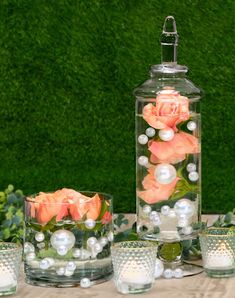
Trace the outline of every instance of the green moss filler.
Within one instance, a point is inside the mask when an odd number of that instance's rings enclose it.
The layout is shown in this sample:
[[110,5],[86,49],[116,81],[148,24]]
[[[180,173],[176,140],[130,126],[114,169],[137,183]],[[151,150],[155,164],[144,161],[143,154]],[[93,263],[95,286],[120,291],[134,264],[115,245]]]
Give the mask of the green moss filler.
[[64,186],[82,190],[104,191],[114,195],[114,212],[135,212],[135,160],[134,109],[135,101],[131,93],[137,85],[146,79],[149,65],[160,62],[159,38],[164,20],[167,15],[174,15],[180,35],[179,63],[187,65],[190,69],[189,77],[207,93],[202,106],[203,190],[203,212],[224,212],[234,208],[235,180],[235,117],[233,117],[235,106],[234,96],[232,92],[234,56],[232,51],[234,47],[233,18],[235,11],[235,2],[231,0],[218,1],[184,0],[178,1],[134,0],[124,1],[120,0],[68,1],[2,0],[0,7],[0,190],[10,183],[20,188],[27,194],[43,191],[53,191]]

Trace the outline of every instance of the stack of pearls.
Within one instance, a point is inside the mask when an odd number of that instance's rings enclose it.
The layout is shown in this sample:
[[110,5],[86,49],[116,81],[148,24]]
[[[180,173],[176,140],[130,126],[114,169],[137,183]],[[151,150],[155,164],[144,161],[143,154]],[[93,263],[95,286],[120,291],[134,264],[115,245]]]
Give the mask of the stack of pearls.
[[68,261],[65,267],[59,267],[56,271],[57,275],[61,276],[65,276],[69,277],[73,275],[76,269],[76,265],[73,261],[69,261],[69,263]]
[[[154,136],[156,133],[155,129],[151,127],[148,127],[145,132],[145,134],[143,134],[139,135],[138,139],[138,143],[142,145],[148,144],[149,138],[155,137]],[[140,156],[138,159],[138,164],[145,167],[149,167],[149,161],[148,157],[144,156]]]
[[164,265],[162,261],[161,260],[157,258],[156,260],[155,267],[155,271],[154,275],[155,279],[160,278],[162,276],[167,279],[176,278],[182,278],[184,275],[183,270],[181,268],[177,268],[173,270],[168,268],[169,269],[164,269]]
[[162,222],[161,221],[161,220],[157,211],[151,211],[149,215],[149,218],[151,222],[153,225],[154,226],[160,226]]
[[182,233],[186,235],[190,235],[191,234],[193,230],[191,226],[189,224],[189,219],[193,216],[195,212],[195,208],[193,204],[189,199],[184,198],[177,201],[174,206],[174,210],[178,219],[178,227],[182,228]]
[[72,249],[75,243],[75,237],[73,233],[69,231],[65,230],[58,230],[54,232],[51,237],[50,240],[52,247],[56,250],[58,254],[62,256],[66,255],[69,250]]
[[32,243],[28,242],[25,242],[24,245],[24,250],[25,258],[27,262],[31,262],[32,261],[36,258],[35,249]]
[[199,175],[197,171],[196,171],[197,169],[196,164],[192,163],[189,163],[186,168],[188,172],[189,172],[188,177],[190,181],[195,182],[199,179]]

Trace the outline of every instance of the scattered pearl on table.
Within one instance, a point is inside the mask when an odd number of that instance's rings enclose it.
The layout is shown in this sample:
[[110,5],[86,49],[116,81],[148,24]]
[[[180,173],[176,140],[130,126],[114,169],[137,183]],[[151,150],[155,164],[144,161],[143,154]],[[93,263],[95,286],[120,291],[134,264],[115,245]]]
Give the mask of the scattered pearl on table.
[[[70,249],[74,246],[75,242],[75,237],[73,233],[69,231],[65,230],[58,230],[54,232],[51,237],[50,240],[52,247],[56,249],[58,254],[63,255],[65,255],[67,252],[65,253],[66,249],[67,251]],[[62,254],[58,253],[61,252]],[[64,254],[63,253],[64,250]]]
[[80,282],[80,286],[83,288],[89,288],[91,286],[91,282],[89,278],[82,278]]
[[187,126],[188,130],[193,131],[197,128],[197,124],[193,121],[189,121],[187,124]]
[[29,252],[31,253],[26,254],[26,261],[28,262],[32,261],[36,258],[36,254],[33,252]]
[[192,216],[194,214],[195,208],[193,204],[189,199],[184,198],[179,200],[175,203],[174,208],[175,212],[177,216],[182,216],[182,215],[187,217],[188,218]]
[[149,162],[148,158],[145,156],[140,156],[138,159],[138,164],[142,166],[147,166]]
[[152,209],[151,206],[147,205],[144,205],[142,211],[143,209],[143,213],[148,214],[150,213]]
[[170,269],[166,269],[165,271],[164,269],[163,276],[167,279],[171,279],[173,276],[173,271]]
[[99,242],[99,244],[103,247],[104,247],[108,244],[108,240],[107,237],[101,237],[98,242]]
[[35,251],[35,248],[32,243],[28,242],[25,242],[24,245],[24,253],[27,254]]
[[75,248],[73,251],[73,257],[75,258],[79,258],[81,255],[81,250],[79,248]]
[[114,236],[113,232],[110,231],[107,236],[108,240],[111,242],[113,242],[114,238]]
[[165,205],[161,207],[161,214],[166,216],[169,215],[170,211],[170,207],[166,205]]
[[63,246],[61,246],[57,248],[57,253],[61,256],[65,256],[68,252],[68,251],[67,247]]
[[56,274],[60,276],[63,276],[65,272],[65,268],[63,267],[61,267],[56,270]]
[[155,267],[154,277],[157,278],[161,276],[164,270],[164,266],[162,261],[161,260],[157,258],[156,260]]
[[88,247],[92,247],[97,243],[97,239],[94,237],[90,237],[89,239],[88,237],[87,244]]
[[145,134],[141,134],[140,136],[139,134],[138,141],[141,145],[143,145],[147,144],[148,140],[148,138]]
[[197,166],[196,168],[196,164],[192,163],[189,163],[186,168],[188,172],[192,172],[196,171]]
[[86,228],[91,229],[93,229],[95,227],[96,223],[93,219],[87,219],[86,221],[85,219],[85,224]]
[[193,228],[190,226],[186,226],[182,228],[182,233],[185,235],[189,235],[193,232]]
[[41,232],[39,232],[35,234],[35,238],[37,242],[42,242],[45,238],[44,234]]
[[184,276],[183,271],[181,268],[175,268],[177,269],[173,270],[173,276],[176,278],[182,278]]
[[199,174],[198,173],[194,171],[195,172],[190,172],[188,176],[189,180],[193,182],[196,182],[199,178]]
[[158,183],[159,182],[161,184],[165,184],[163,185],[169,184],[175,180],[177,176],[177,173],[175,167],[170,164],[163,163],[158,165],[157,165],[155,170],[154,172],[154,176]]
[[153,137],[154,136],[156,132],[154,128],[150,127],[148,128],[147,128],[145,132],[148,137]]
[[174,130],[170,128],[166,129],[163,129],[159,130],[159,136],[161,140],[165,141],[169,141],[173,139],[174,137]]
[[76,265],[73,261],[69,261],[66,265],[66,270],[73,271],[76,269]]

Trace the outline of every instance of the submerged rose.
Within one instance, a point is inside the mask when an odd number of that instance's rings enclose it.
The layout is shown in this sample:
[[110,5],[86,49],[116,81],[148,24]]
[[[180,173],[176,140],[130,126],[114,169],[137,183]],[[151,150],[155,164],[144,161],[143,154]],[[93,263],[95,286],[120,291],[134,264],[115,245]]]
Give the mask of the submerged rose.
[[95,220],[97,219],[100,213],[101,209],[101,200],[98,194],[96,194],[92,197],[88,197],[74,190],[65,188],[52,193],[46,193],[40,192],[35,198],[31,199],[30,205],[31,205],[30,213],[31,211],[31,217],[36,218],[39,223],[44,225],[44,224],[48,223],[54,216],[57,222],[68,216],[69,216],[74,220],[80,220],[84,218],[84,217]]
[[147,104],[143,109],[143,118],[148,124],[156,129],[160,129],[171,128],[175,131],[177,131],[176,125],[180,123],[189,119],[189,102],[188,98],[180,95],[177,91],[173,90],[162,90],[156,98],[156,102],[154,106],[152,103]]
[[143,191],[138,191],[137,194],[144,201],[149,204],[153,204],[157,202],[169,199],[169,197],[173,194],[175,187],[179,179],[181,178],[177,177],[170,183],[168,184],[161,184],[157,182],[154,176],[155,166],[152,167],[148,169],[148,173],[145,177],[142,183],[145,190]]
[[172,140],[167,142],[157,141],[152,141],[150,144],[149,148],[148,148],[152,154],[151,153],[150,161],[153,163],[168,163],[175,164],[179,162],[184,160],[186,158],[186,154],[190,154],[199,153],[200,149],[198,140],[199,139],[194,136],[190,134],[184,132],[180,132],[175,134],[173,139]]

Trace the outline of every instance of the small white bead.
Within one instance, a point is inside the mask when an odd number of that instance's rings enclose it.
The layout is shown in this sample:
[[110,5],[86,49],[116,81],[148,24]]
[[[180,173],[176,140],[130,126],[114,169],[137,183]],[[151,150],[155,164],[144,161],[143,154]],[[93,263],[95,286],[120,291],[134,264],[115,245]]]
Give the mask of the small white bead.
[[170,209],[168,216],[171,218],[175,218],[176,217],[176,213],[175,213],[174,209]]
[[183,227],[181,228],[186,227],[188,226],[188,221],[185,217],[185,219],[179,219],[178,222],[177,226],[179,227]]
[[39,232],[35,234],[35,238],[37,242],[42,242],[45,238],[44,234],[41,232]]
[[152,220],[152,224],[155,226],[158,226],[162,224],[160,217],[158,217]]
[[148,138],[145,134],[141,134],[140,136],[139,134],[138,141],[141,145],[143,145],[147,144],[148,140]]
[[68,250],[65,246],[61,246],[57,248],[57,253],[62,256],[65,256],[67,254]]
[[64,275],[68,277],[73,275],[74,273],[74,271],[72,270],[65,269]]
[[37,246],[40,250],[41,249],[45,248],[45,243],[43,242],[39,243],[38,242]]
[[76,264],[74,262],[70,261],[69,261],[66,266],[66,270],[73,271],[76,269]]
[[197,181],[199,178],[199,174],[196,172],[190,172],[188,176],[189,180],[193,182]]
[[31,252],[27,254],[26,257],[26,261],[30,262],[31,261],[35,259],[36,258],[36,254],[33,252]]
[[170,207],[166,205],[165,205],[161,207],[161,214],[166,216],[169,215],[170,211]]
[[97,254],[101,252],[103,248],[100,243],[96,243],[93,248],[94,252]]
[[155,134],[156,133],[154,128],[150,127],[148,128],[147,128],[145,132],[148,137],[153,137]]
[[107,237],[101,237],[99,240],[99,244],[103,247],[104,247],[108,244],[108,240]]
[[151,221],[157,218],[159,218],[159,216],[157,212],[155,211],[151,211],[150,215],[149,216],[149,217]]
[[193,121],[189,121],[187,124],[187,126],[188,130],[193,131],[197,128],[197,124]]
[[80,249],[76,248],[73,250],[73,257],[75,258],[79,258],[81,256],[81,252]]
[[97,243],[97,239],[94,237],[90,237],[89,239],[88,237],[87,243],[88,247],[92,247]]
[[157,258],[156,261],[155,266],[155,270],[154,277],[157,278],[161,276],[164,270],[164,266],[162,261],[161,260]]
[[86,228],[91,229],[93,229],[95,227],[96,223],[93,219],[87,219],[85,222],[85,224]]
[[150,213],[152,209],[151,208],[149,205],[144,205],[142,211],[143,209],[143,213],[148,214]]
[[186,226],[182,228],[182,233],[186,235],[190,235],[193,231],[193,228],[190,226]]
[[173,139],[174,137],[174,130],[170,128],[169,129],[165,129],[159,130],[159,136],[161,140],[165,141],[169,141]]
[[147,166],[149,162],[148,158],[145,156],[140,156],[138,159],[138,164],[142,166]]
[[33,245],[34,244],[28,243],[30,242],[25,242],[24,245],[24,253],[27,254],[35,251],[35,249]]
[[39,267],[44,270],[48,269],[50,267],[50,263],[48,259],[46,258],[44,259],[42,259],[39,264]]
[[192,172],[196,171],[197,166],[196,168],[196,164],[192,163],[189,163],[186,168],[188,172]]
[[171,279],[173,276],[173,271],[170,269],[166,269],[165,271],[164,269],[163,276],[167,279]]
[[91,282],[90,279],[86,278],[82,278],[80,282],[80,286],[83,288],[89,288],[91,286]]
[[65,268],[63,267],[61,267],[56,270],[57,275],[62,276],[63,276],[65,272]]
[[110,231],[107,236],[108,240],[111,242],[113,242],[114,238],[113,232]]
[[173,276],[176,278],[182,278],[184,276],[183,271],[181,268],[178,268],[173,271]]

